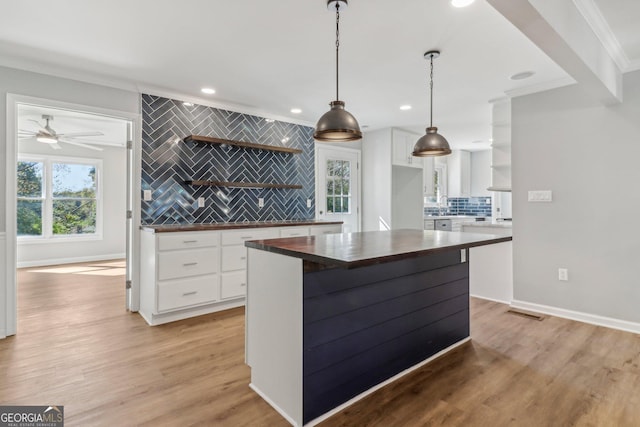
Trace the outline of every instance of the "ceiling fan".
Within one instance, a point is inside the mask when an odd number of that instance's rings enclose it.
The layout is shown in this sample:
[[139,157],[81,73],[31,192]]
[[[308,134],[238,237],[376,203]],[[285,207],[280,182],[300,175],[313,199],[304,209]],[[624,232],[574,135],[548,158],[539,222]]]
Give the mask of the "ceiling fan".
[[63,148],[57,143],[61,142],[97,151],[103,151],[102,148],[93,146],[88,144],[75,141],[76,138],[95,136],[103,136],[104,134],[98,131],[82,132],[58,133],[52,128],[50,127],[49,122],[53,120],[53,116],[44,114],[42,117],[46,122],[44,126],[36,120],[30,119],[30,121],[35,122],[41,128],[37,131],[18,129],[19,139],[28,139],[35,140],[39,142],[47,144],[52,148],[57,150]]

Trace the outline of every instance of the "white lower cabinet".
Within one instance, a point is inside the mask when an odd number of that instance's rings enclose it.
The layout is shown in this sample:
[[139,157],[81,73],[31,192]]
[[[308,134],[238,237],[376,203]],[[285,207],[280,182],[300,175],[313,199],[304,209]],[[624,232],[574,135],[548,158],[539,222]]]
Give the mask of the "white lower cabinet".
[[140,314],[151,326],[244,305],[247,285],[247,251],[244,241],[289,237],[342,233],[342,224],[319,224],[317,225],[233,229],[220,231],[156,232],[146,229],[141,233]]

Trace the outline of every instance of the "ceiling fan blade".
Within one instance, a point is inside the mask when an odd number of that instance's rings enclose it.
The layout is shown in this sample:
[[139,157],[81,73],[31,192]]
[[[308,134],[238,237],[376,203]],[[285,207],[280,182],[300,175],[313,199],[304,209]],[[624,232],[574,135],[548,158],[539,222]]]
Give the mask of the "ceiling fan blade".
[[34,119],[28,119],[28,121],[32,122],[37,124],[40,129],[45,130],[45,127],[38,121]]
[[52,149],[57,150],[59,150],[63,148],[57,143],[47,143],[46,145],[50,146]]
[[34,135],[38,133],[35,131],[23,129],[19,129],[18,131],[19,135],[20,133],[25,134],[30,134]]
[[93,146],[86,144],[81,143],[65,139],[61,139],[58,141],[63,142],[69,144],[97,151],[103,151],[103,149],[98,147]]
[[29,136],[19,136],[18,139],[22,142],[37,142],[36,137],[35,135],[31,135]]
[[94,132],[77,132],[63,133],[59,133],[56,135],[61,136],[62,136],[66,138],[89,137],[90,136],[101,136],[105,135],[101,132],[97,131],[92,131]]

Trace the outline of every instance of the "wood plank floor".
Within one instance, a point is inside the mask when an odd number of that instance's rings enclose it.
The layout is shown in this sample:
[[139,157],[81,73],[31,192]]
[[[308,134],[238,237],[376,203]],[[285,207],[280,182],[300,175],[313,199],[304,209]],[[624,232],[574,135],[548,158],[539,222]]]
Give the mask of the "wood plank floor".
[[[113,271],[85,270],[100,263],[85,263],[71,273],[49,272],[38,269],[19,269],[19,334],[0,341],[0,404],[64,405],[66,426],[288,426],[272,408],[248,388],[250,369],[244,365],[244,311],[239,309],[149,328],[139,315],[124,311],[123,277]],[[472,341],[370,396],[322,423],[322,427],[345,426],[640,426],[640,336],[552,317],[537,321],[507,313],[507,306],[472,298]]]

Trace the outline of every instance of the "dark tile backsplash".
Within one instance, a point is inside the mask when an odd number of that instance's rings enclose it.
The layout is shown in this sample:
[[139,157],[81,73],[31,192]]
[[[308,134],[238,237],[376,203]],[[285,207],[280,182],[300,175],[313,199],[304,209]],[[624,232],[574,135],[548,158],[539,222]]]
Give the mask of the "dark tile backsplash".
[[466,215],[484,217],[490,217],[492,213],[491,197],[472,197],[468,198],[449,198],[448,201],[447,206],[440,209],[437,207],[425,207],[424,210],[425,215]]
[[[199,105],[186,106],[180,101],[142,94],[142,190],[152,190],[153,201],[142,201],[142,223],[146,225],[230,222],[314,219],[315,192],[313,128]],[[235,147],[176,141],[174,137],[183,138],[190,134],[302,149],[302,154],[291,154]],[[188,180],[207,180],[291,184],[301,184],[303,189],[265,189],[191,186],[183,182]],[[205,197],[205,208],[197,208],[198,197]],[[264,208],[258,208],[258,198],[264,198]],[[311,207],[307,209],[307,199],[311,199]]]

